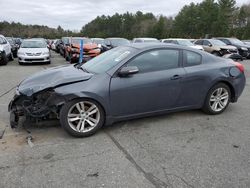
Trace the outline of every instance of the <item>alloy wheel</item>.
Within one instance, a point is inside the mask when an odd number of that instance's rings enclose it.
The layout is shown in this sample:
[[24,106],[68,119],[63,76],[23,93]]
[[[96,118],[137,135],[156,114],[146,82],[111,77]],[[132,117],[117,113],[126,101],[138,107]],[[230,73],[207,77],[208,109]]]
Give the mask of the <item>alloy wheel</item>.
[[96,105],[91,102],[87,101],[82,101],[75,104],[69,109],[67,117],[68,122],[70,126],[73,130],[78,132],[81,133],[85,133],[90,131],[94,129],[98,124],[100,120],[100,111]]
[[217,88],[211,95],[210,97],[209,104],[211,108],[214,112],[219,112],[223,110],[225,110],[223,109],[227,106],[229,99],[229,95],[228,91],[224,88]]

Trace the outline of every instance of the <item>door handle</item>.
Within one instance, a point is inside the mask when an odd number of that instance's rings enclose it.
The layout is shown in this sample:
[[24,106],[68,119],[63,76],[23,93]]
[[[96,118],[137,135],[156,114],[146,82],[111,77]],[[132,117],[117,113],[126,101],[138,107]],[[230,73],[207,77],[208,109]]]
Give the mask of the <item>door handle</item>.
[[170,78],[172,80],[176,80],[181,79],[181,76],[179,75],[175,75]]

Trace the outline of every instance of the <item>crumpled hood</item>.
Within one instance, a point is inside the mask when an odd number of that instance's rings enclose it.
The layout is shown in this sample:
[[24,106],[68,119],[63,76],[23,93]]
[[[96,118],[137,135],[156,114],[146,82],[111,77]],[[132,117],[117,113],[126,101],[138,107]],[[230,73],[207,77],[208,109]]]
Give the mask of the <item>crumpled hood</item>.
[[42,71],[31,76],[26,79],[19,84],[18,91],[22,94],[23,94],[27,96],[30,96],[35,93],[43,90],[48,88],[52,88],[63,84],[68,84],[76,82],[83,81],[90,79],[93,75],[94,74],[87,73],[80,69],[75,68],[74,65],[67,65],[65,66],[60,66],[55,68],[51,68],[44,71]]

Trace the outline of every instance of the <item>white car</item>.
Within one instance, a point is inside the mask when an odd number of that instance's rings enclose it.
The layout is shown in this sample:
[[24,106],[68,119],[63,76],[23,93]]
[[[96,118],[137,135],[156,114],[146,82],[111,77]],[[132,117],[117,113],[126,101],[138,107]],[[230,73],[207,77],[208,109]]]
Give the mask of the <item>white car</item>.
[[39,62],[43,63],[47,63],[49,64],[51,60],[50,57],[50,52],[46,43],[45,40],[37,39],[26,39],[25,41],[24,39],[17,53],[18,59],[19,64],[21,65],[25,63],[35,63]]
[[152,42],[159,42],[159,40],[155,38],[134,38],[132,42],[133,43],[139,43]]
[[169,43],[176,44],[184,46],[188,46],[192,48],[200,50],[204,50],[202,46],[193,44],[190,40],[186,39],[178,38],[171,38],[167,39],[161,39],[160,41],[164,43]]
[[0,64],[6,65],[7,64],[9,60],[13,60],[13,55],[11,51],[11,46],[7,39],[2,35],[0,35]]

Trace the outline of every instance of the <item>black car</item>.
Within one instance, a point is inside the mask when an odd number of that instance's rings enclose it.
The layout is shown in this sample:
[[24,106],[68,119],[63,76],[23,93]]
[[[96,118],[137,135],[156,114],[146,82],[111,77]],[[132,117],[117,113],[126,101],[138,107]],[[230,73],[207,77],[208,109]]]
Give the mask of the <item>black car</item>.
[[70,37],[62,37],[62,40],[61,38],[60,43],[58,47],[59,48],[59,52],[64,58],[65,56],[66,48],[69,44]]
[[250,46],[245,44],[245,43],[236,38],[218,38],[216,39],[220,40],[228,45],[231,45],[237,47],[239,53],[242,57],[246,58],[250,58]]
[[15,43],[15,40],[11,37],[6,37],[6,38],[10,44],[11,46],[11,50],[14,57],[17,57],[17,52],[19,48],[19,45]]
[[55,51],[58,53],[60,53],[60,45],[62,42],[62,40],[60,39],[56,41],[55,44]]

